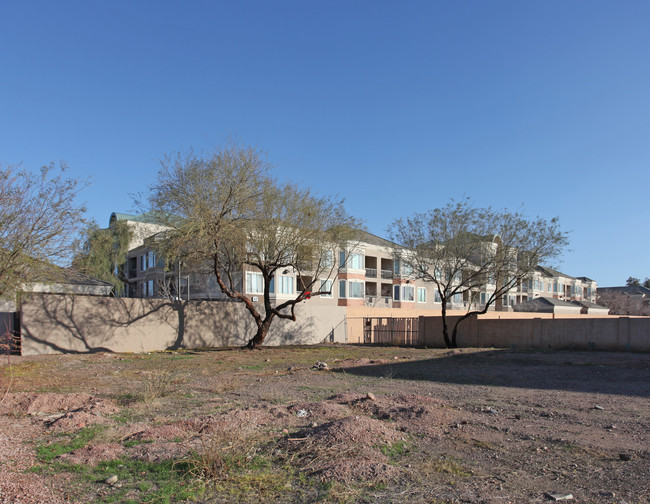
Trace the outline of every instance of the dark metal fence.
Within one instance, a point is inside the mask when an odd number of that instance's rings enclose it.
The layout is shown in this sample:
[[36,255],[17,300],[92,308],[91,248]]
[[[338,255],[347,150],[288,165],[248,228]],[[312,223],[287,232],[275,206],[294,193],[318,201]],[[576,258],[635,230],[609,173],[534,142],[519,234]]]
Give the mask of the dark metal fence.
[[404,317],[400,318],[392,317],[376,317],[368,318],[364,317],[364,343],[369,344],[395,345],[398,346],[416,346],[421,345],[419,331],[419,319],[416,317]]

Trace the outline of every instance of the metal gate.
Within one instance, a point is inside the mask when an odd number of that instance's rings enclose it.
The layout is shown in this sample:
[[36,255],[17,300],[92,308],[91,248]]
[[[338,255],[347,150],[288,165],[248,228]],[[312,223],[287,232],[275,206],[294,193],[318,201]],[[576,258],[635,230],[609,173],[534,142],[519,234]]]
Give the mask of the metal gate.
[[402,346],[417,346],[421,344],[419,338],[419,318],[415,317],[402,318],[390,317],[372,317],[368,318],[364,317],[364,344],[376,344]]

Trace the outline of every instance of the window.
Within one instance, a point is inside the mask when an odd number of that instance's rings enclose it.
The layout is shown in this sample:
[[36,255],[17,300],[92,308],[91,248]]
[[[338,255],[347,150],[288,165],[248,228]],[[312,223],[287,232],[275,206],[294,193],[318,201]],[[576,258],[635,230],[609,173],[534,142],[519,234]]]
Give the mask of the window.
[[480,294],[480,303],[481,305],[485,305],[486,303],[486,293],[482,292]]
[[441,298],[440,294],[437,289],[434,294],[434,302],[439,303],[441,303]]
[[325,250],[323,255],[322,264],[323,268],[330,269],[333,267],[334,263],[334,255],[332,250]]
[[461,304],[462,302],[462,294],[458,293],[453,295],[453,303],[457,304]]
[[255,272],[246,272],[246,289],[247,293],[256,294],[264,294],[264,288],[263,277],[261,273]]
[[345,280],[340,280],[339,283],[339,298],[346,298],[346,284]]
[[147,258],[146,254],[143,254],[139,256],[140,267],[140,271],[146,271],[147,267]]
[[405,301],[413,302],[414,300],[414,294],[415,290],[413,286],[407,285],[406,285],[402,287],[402,300]]
[[147,285],[147,293],[148,297],[153,297],[154,295],[154,281],[152,280],[148,280]]
[[320,296],[326,298],[331,298],[332,296],[332,281],[330,280],[322,280],[320,286],[320,290],[323,294]]
[[153,251],[149,251],[147,255],[147,269],[153,268],[157,265],[155,264],[156,260],[155,254]]
[[398,285],[394,285],[393,294],[393,298],[395,301],[399,301],[400,299],[400,286]]
[[417,294],[417,301],[420,303],[426,303],[427,299],[427,292],[426,288],[422,287],[418,287]]
[[339,267],[341,268],[345,267],[345,260],[346,256],[345,251],[339,251]]
[[363,254],[354,253],[350,253],[348,258],[348,262],[347,267],[353,269],[364,269],[364,258]]
[[365,294],[365,286],[364,282],[350,281],[348,283],[348,298],[363,298]]
[[285,295],[290,295],[294,293],[293,277],[287,276],[280,276],[278,283],[278,294]]

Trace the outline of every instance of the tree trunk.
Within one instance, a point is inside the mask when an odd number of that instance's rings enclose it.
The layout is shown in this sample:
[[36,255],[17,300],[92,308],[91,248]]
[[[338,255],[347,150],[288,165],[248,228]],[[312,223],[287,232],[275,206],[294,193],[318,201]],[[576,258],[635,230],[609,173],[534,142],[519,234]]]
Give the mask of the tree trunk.
[[259,325],[255,336],[251,339],[249,341],[245,348],[252,349],[258,349],[262,346],[267,335],[271,324],[271,318],[268,318]]
[[447,314],[446,305],[446,300],[443,300],[442,307],[442,315],[443,331],[443,335],[445,343],[448,349],[449,348],[453,348],[452,343],[449,338],[447,321],[447,317],[446,312]]
[[454,326],[452,333],[452,338],[451,340],[452,348],[457,348],[457,332],[458,324],[457,322]]

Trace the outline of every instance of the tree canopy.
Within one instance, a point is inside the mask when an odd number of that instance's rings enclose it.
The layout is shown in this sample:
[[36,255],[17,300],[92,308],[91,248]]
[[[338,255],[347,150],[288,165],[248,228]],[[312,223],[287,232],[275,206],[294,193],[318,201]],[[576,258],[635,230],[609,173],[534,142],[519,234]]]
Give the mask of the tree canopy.
[[[331,291],[331,284],[326,281],[336,275],[333,250],[349,240],[355,221],[344,210],[342,202],[332,198],[315,196],[310,190],[278,182],[269,175],[269,165],[260,151],[231,143],[204,156],[193,154],[171,156],[163,160],[157,183],[152,190],[149,201],[152,209],[169,229],[161,243],[167,260],[183,259],[185,263],[198,267],[209,264],[219,286],[226,296],[243,304],[255,322],[257,330],[247,344],[251,348],[262,346],[274,318],[296,320],[296,305],[304,300]],[[262,303],[252,300],[261,296]],[[294,273],[297,280],[293,286]]]
[[[542,262],[557,257],[568,242],[567,235],[560,230],[558,218],[547,220],[541,218],[531,219],[519,212],[475,207],[468,198],[459,202],[451,201],[446,206],[394,221],[389,230],[390,237],[399,246],[394,249],[395,259],[416,277],[434,285],[442,302],[443,336],[447,347],[457,347],[457,325],[470,316],[484,313],[524,279]],[[467,306],[467,311],[454,325],[451,338],[448,331],[447,311],[454,296],[462,297]],[[472,308],[481,291],[484,295],[484,301],[479,308]]]
[[118,221],[108,228],[100,228],[96,222],[90,222],[83,230],[80,238],[77,243],[78,251],[73,260],[72,266],[77,270],[87,275],[113,284],[117,295],[123,294],[126,281],[124,265],[133,233],[126,222]]
[[40,281],[56,281],[63,271],[59,266],[68,261],[72,253],[74,238],[82,225],[85,206],[76,202],[78,194],[87,184],[83,181],[65,176],[66,167],[62,165],[57,169],[53,163],[42,168],[38,174],[22,170],[14,166],[0,167],[0,297],[10,296],[22,283]]

